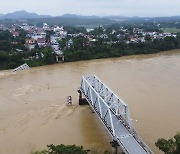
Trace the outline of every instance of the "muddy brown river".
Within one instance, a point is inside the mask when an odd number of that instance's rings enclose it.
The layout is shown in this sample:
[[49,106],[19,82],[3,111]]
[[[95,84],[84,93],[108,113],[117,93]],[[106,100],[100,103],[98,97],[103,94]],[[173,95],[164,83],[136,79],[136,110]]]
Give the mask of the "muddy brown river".
[[[80,85],[81,75],[96,75],[119,96],[128,104],[133,122],[133,124],[140,136],[155,153],[160,153],[154,144],[157,139],[161,137],[168,139],[180,131],[180,50],[175,50],[151,55],[147,55],[131,56],[118,58],[78,62],[58,64],[54,65],[32,68],[14,73],[10,71],[0,71],[0,154],[29,154],[33,151],[45,149],[47,144],[70,144],[83,145],[85,148],[97,150],[99,154],[103,151],[111,149],[109,142],[111,138],[95,114],[92,113],[89,106],[78,106],[78,95],[77,90]],[[71,94],[73,101],[73,106],[66,106],[66,97]]]

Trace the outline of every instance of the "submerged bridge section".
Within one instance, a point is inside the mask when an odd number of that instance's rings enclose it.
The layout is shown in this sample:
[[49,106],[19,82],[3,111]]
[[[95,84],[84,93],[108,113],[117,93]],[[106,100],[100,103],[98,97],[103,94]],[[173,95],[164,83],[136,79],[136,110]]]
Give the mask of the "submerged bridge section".
[[21,70],[29,69],[29,67],[26,63],[12,70],[14,72]]
[[119,145],[120,145],[124,153],[129,154],[153,154],[153,153],[150,149],[142,140],[138,135],[132,125],[132,121],[127,104],[121,99],[116,96],[102,81],[95,76],[83,76],[81,81],[81,85],[79,91],[80,95],[80,99],[82,99],[82,94],[84,95],[89,104],[95,112],[100,119],[103,124],[112,137],[113,141],[114,141]]

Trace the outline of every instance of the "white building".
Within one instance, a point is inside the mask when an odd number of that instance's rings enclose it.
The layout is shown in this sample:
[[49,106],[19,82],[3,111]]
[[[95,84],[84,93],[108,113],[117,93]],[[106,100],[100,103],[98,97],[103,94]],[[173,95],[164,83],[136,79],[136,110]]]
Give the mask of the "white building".
[[43,23],[43,30],[50,30],[50,26],[46,23]]
[[35,33],[33,36],[32,34],[32,38],[36,40],[37,41],[39,39],[46,38],[46,33],[44,32],[40,32],[42,33]]

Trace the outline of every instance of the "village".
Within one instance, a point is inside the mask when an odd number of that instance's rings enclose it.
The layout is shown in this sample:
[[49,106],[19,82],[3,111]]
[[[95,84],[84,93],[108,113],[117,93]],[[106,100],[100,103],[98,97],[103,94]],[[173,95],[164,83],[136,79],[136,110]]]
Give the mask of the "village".
[[[42,27],[35,26],[31,26],[25,23],[22,24],[14,24],[10,26],[6,26],[2,24],[0,26],[0,30],[2,31],[6,31],[6,30],[10,32],[14,38],[21,37],[19,33],[19,29],[24,31],[26,35],[24,45],[28,52],[29,51],[33,50],[35,48],[44,48],[51,47],[53,50],[56,56],[55,55],[56,62],[64,62],[65,57],[63,52],[65,48],[66,49],[73,48],[75,38],[80,36],[87,40],[85,45],[83,42],[83,46],[93,46],[94,42],[95,42],[100,39],[102,40],[104,44],[112,45],[117,43],[122,42],[128,45],[128,44],[133,43],[137,44],[140,43],[144,43],[147,41],[152,40],[150,41],[157,40],[162,40],[167,37],[172,37],[176,38],[176,33],[166,33],[160,30],[158,31],[147,31],[141,28],[136,28],[138,27],[132,28],[133,27],[127,28],[125,28],[120,26],[117,28],[99,26],[99,27],[91,29],[86,29],[86,32],[79,32],[71,33],[62,26],[55,25],[51,26],[44,22]],[[63,41],[61,40],[65,40],[65,44],[64,46],[60,46],[60,41]],[[38,60],[39,56],[43,57],[43,53],[41,53],[41,55],[36,54],[36,60],[37,58]],[[16,45],[19,43],[16,41],[12,41],[11,44]],[[22,53],[23,49],[18,49],[17,47],[16,51]]]

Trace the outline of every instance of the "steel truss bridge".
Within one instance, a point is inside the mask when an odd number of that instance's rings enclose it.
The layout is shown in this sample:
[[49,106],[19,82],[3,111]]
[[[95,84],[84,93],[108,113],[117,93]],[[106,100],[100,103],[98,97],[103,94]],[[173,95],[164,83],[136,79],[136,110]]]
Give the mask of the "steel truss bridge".
[[94,111],[100,119],[103,124],[112,137],[113,141],[116,141],[118,145],[120,145],[124,153],[129,154],[153,154],[153,153],[150,148],[146,145],[138,135],[133,127],[132,122],[127,104],[121,99],[113,92],[99,79],[95,76],[83,76],[81,82],[80,88],[79,90],[80,96],[80,100],[82,97],[82,93],[85,97],[85,98]]

